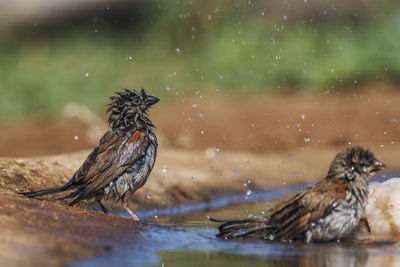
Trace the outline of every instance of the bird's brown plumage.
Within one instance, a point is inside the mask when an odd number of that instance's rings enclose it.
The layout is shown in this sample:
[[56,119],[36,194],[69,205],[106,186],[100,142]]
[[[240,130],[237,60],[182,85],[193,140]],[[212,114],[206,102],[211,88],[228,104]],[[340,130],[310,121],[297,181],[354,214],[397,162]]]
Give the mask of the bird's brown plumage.
[[147,111],[150,106],[158,102],[158,98],[152,96],[148,96],[143,89],[139,92],[126,90],[111,98],[111,102],[108,109],[109,115],[109,123],[110,127],[101,139],[98,145],[89,155],[67,184],[62,187],[24,193],[27,197],[32,197],[72,190],[74,191],[60,199],[74,198],[68,205],[73,205],[82,200],[94,198],[98,203],[104,212],[107,212],[101,201],[104,198],[117,200],[121,200],[127,211],[136,219],[136,215],[129,209],[127,199],[146,182],[147,178],[151,171],[155,162],[157,146],[158,146],[157,139],[152,130],[153,124],[147,116]]
[[347,186],[342,181],[328,180],[324,180],[309,190],[304,191],[296,195],[288,201],[275,208],[271,215],[269,223],[276,226],[275,233],[275,238],[283,240],[292,240],[300,233],[305,232],[310,226],[310,224],[327,215],[338,205],[340,205],[345,198],[347,192],[343,190],[343,186]]
[[270,215],[266,217],[226,221],[219,226],[219,236],[227,239],[236,238],[259,238],[273,240],[313,242],[314,241],[328,241],[346,236],[358,223],[366,205],[368,194],[368,182],[375,172],[380,170],[386,166],[376,159],[370,151],[359,147],[354,147],[337,154],[330,167],[327,177],[318,183],[297,194],[288,200],[283,202],[271,211]]
[[[83,189],[69,205],[73,205],[83,199],[94,197],[100,189],[104,188],[107,185],[114,179],[124,173],[138,158],[143,155],[144,151],[147,147],[149,142],[149,138],[138,130],[136,131],[124,138],[115,138],[119,136],[108,132],[107,132],[100,143],[99,147],[103,147],[104,149],[95,148],[93,151],[94,155],[88,157],[88,159],[84,162],[82,167],[85,166],[84,170],[79,169],[74,176],[78,188],[82,187]],[[115,150],[128,151],[127,153],[115,153]]]

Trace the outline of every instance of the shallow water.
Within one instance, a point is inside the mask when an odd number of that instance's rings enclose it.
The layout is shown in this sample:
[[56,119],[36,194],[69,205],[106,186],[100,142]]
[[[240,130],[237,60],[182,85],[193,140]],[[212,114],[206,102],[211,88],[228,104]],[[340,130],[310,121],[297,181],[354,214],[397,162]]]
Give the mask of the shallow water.
[[[208,217],[221,218],[233,218],[259,215],[273,205],[273,201],[302,190],[309,185],[301,185],[247,194],[227,196],[214,199],[211,203],[196,203],[157,210],[150,210],[138,211],[137,214],[146,225],[138,240],[133,241],[117,251],[101,256],[80,261],[76,266],[211,266],[351,266],[395,266],[400,265],[400,243],[392,242],[354,243],[335,243],[302,245],[304,244],[290,244],[278,242],[268,242],[260,240],[222,240],[215,237],[217,224],[209,221]],[[381,181],[392,177],[395,175],[387,175],[373,179]]]

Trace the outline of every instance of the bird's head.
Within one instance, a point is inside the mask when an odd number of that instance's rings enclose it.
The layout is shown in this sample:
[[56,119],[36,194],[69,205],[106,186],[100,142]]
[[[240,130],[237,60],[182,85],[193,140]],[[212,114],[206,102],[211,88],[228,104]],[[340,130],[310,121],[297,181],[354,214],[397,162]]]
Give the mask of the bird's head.
[[110,97],[111,101],[108,108],[107,112],[109,112],[109,117],[108,121],[110,126],[114,128],[126,128],[137,124],[141,122],[151,126],[153,126],[150,120],[146,117],[147,111],[151,106],[160,100],[156,97],[147,95],[144,89],[139,92],[132,90],[124,89],[124,91],[115,93],[119,96],[114,96]]
[[352,181],[361,179],[365,181],[369,181],[378,171],[383,170],[386,166],[383,162],[379,161],[369,150],[359,146],[357,146],[348,148],[342,152],[338,153],[335,158],[331,164],[330,169],[328,174],[328,178],[335,178],[344,179],[347,181]]

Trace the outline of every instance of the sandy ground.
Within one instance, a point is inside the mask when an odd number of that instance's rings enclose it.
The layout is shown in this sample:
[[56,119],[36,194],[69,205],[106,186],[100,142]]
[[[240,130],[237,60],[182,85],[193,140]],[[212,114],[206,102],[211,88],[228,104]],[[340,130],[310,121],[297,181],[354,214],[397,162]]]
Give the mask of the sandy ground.
[[[352,93],[338,92],[312,96],[302,94],[292,95],[272,95],[231,98],[195,96],[177,100],[175,105],[162,104],[152,110],[153,121],[158,126],[157,133],[160,138],[160,147],[156,165],[148,182],[135,196],[135,208],[156,208],[199,200],[205,202],[218,195],[232,193],[245,193],[248,189],[253,190],[283,186],[289,184],[314,182],[326,174],[330,162],[339,148],[350,142],[370,147],[389,167],[388,171],[400,170],[399,153],[399,139],[400,135],[398,105],[400,101],[400,91],[377,85]],[[2,125],[0,151],[4,157],[0,159],[0,226],[1,230],[0,261],[9,265],[61,265],[85,257],[117,249],[124,235],[134,239],[141,226],[130,220],[86,209],[87,202],[78,207],[69,207],[51,197],[42,200],[26,198],[16,193],[61,185],[69,179],[90,151],[86,150],[72,153],[63,153],[93,147],[93,142],[87,135],[88,125],[69,121],[56,123],[44,122],[7,123]],[[64,154],[53,156],[42,156],[60,153]]]

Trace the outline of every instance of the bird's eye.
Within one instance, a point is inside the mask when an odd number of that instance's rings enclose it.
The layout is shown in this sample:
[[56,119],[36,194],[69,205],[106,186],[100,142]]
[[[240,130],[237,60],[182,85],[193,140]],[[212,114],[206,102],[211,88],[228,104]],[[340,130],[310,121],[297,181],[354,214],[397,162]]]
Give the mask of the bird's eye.
[[138,98],[134,98],[133,100],[133,104],[138,105],[140,104],[140,99]]

